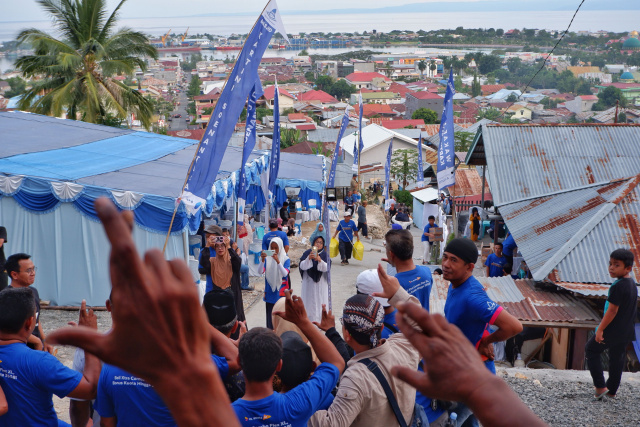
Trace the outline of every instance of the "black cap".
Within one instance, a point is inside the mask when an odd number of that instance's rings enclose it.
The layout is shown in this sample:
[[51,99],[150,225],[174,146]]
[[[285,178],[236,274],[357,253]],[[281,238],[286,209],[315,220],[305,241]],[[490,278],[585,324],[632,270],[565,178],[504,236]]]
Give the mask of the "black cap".
[[221,290],[213,290],[204,294],[203,305],[207,314],[210,324],[215,327],[225,326],[237,318],[234,296],[229,292]]
[[278,375],[284,384],[291,388],[296,386],[302,383],[308,379],[312,371],[313,365],[311,347],[305,343],[299,334],[293,330],[282,333],[281,338],[283,347],[282,368],[278,373]]
[[471,263],[476,264],[478,257],[478,249],[473,241],[469,239],[465,238],[455,238],[448,243],[443,252],[448,252],[458,257],[467,263]]

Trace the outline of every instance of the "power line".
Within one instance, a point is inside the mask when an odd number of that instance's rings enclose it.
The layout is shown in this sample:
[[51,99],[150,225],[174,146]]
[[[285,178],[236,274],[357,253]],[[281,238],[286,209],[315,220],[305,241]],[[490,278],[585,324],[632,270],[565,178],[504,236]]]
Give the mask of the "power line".
[[[530,85],[540,72],[545,66],[548,60],[569,30],[578,12],[585,1],[586,0],[582,0],[575,11],[569,23],[567,29],[563,33],[547,56],[544,60],[541,66],[527,84],[521,94],[518,98],[519,99],[522,97]],[[513,101],[497,118],[498,119],[502,117],[511,106],[515,104]]]

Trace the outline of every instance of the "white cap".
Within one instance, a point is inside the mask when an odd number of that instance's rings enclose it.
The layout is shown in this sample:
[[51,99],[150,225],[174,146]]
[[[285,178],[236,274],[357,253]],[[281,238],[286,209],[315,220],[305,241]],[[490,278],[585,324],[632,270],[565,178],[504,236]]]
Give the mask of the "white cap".
[[[370,269],[362,272],[357,276],[356,283],[356,288],[359,293],[370,295],[374,293],[379,293],[383,292],[383,288],[376,269]],[[390,304],[386,298],[374,297],[384,307],[389,307]]]
[[343,216],[347,217],[345,216],[350,216],[352,215],[351,210],[345,210],[344,214],[343,215]]

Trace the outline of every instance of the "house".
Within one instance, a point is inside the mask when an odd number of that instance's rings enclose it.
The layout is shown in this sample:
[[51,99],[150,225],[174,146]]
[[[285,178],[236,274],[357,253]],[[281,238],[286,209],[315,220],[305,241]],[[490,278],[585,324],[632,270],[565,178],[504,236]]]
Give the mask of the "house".
[[383,127],[387,129],[393,129],[391,130],[401,129],[409,127],[416,129],[422,128],[426,126],[422,119],[397,119],[395,120],[382,120],[380,124]]
[[[360,161],[361,165],[372,165],[379,164],[383,165],[386,159],[388,151],[389,143],[393,140],[393,151],[401,149],[411,149],[416,150],[418,145],[417,141],[413,139],[376,124],[370,124],[362,129],[362,136],[364,147],[361,153]],[[355,133],[342,138],[340,145],[344,154],[344,162],[347,164],[353,164],[353,151],[357,136]],[[435,150],[423,144],[423,160],[424,164],[435,164],[437,161],[437,154]],[[369,177],[364,174],[363,181],[368,181]]]
[[485,96],[493,94],[503,89],[506,89],[506,86],[502,84],[489,84],[485,85],[481,85],[481,92],[482,96]]
[[[399,104],[404,102],[400,94],[388,91],[372,91],[370,92],[363,92],[361,95],[364,103],[391,104]],[[350,100],[351,104],[358,104],[359,94],[352,94]]]
[[406,108],[405,117],[407,119],[411,119],[414,112],[420,108],[426,108],[434,111],[438,114],[438,119],[441,119],[444,103],[443,97],[431,92],[423,91],[418,92],[406,93],[406,100],[405,104]]
[[373,90],[380,89],[380,88],[387,89],[393,81],[380,73],[374,72],[355,72],[350,74],[345,77],[346,82],[356,87],[356,89],[360,89],[365,88]]
[[577,97],[573,100],[564,102],[562,105],[570,111],[577,114],[580,113],[591,111],[592,106],[598,101],[598,97],[594,95],[582,95]]
[[206,107],[213,106],[219,98],[221,94],[221,90],[219,88],[215,88],[210,92],[206,94],[202,95],[197,95],[193,97],[195,103],[196,111]]
[[[466,158],[466,164],[485,167],[493,199],[536,281],[561,293],[565,290],[591,300],[592,304],[601,309],[613,281],[608,272],[609,253],[618,248],[623,247],[640,254],[640,241],[638,237],[640,210],[640,153],[637,149],[637,143],[640,139],[640,127],[632,125],[581,124],[577,125],[482,125]],[[587,337],[587,331],[576,330],[558,341],[566,340],[569,347],[583,348]],[[635,262],[630,276],[637,282],[640,277],[640,265]],[[578,354],[576,359],[584,359]]]
[[595,87],[598,91],[606,89],[606,87],[611,86],[615,87],[621,90],[622,94],[628,102],[634,105],[640,105],[640,83],[611,83],[609,84],[604,84],[596,85]]
[[370,118],[376,117],[387,118],[391,118],[396,116],[396,113],[394,112],[389,104],[363,104],[363,117]]
[[522,120],[531,120],[532,116],[532,110],[523,105],[514,104],[506,109],[505,114],[510,114],[512,119]]
[[[283,89],[279,88],[279,107],[280,113],[288,109],[293,108],[295,102],[295,98],[287,91]],[[268,108],[272,110],[274,109],[275,86],[272,85],[265,88],[263,95],[258,102],[264,105]]]

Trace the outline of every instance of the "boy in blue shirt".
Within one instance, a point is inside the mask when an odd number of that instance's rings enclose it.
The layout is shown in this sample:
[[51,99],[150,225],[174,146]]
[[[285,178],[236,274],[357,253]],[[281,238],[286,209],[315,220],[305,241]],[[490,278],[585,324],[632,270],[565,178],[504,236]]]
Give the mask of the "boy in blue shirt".
[[282,365],[282,342],[274,332],[265,328],[253,328],[241,337],[239,344],[239,359],[245,378],[245,396],[232,404],[238,418],[243,426],[262,426],[281,425],[305,427],[309,419],[326,400],[336,384],[345,366],[344,360],[331,342],[308,318],[301,298],[294,296],[287,289],[285,312],[274,313],[284,319],[295,324],[307,338],[321,363],[308,380],[284,394],[274,392],[272,384],[273,378]]
[[500,277],[504,276],[504,265],[507,263],[507,259],[502,253],[503,244],[498,242],[494,246],[494,253],[490,254],[485,262],[486,270],[486,277]]
[[[100,362],[96,356],[86,354],[84,371],[80,373],[66,367],[52,355],[43,351],[34,351],[27,347],[26,343],[36,324],[34,296],[28,288],[10,288],[0,292],[0,386],[5,394],[9,409],[7,414],[0,416],[0,427],[23,426],[54,426],[69,425],[57,419],[52,400],[53,393],[62,398],[66,396],[89,400],[94,398],[100,372]],[[97,330],[97,319],[92,310],[86,311],[86,304],[83,299],[78,324]]]
[[356,223],[351,219],[352,215],[351,211],[348,210],[344,212],[344,219],[340,221],[333,236],[334,239],[337,235],[339,239],[339,250],[341,258],[341,265],[348,265],[351,257],[353,246],[353,233],[359,242],[358,229]]
[[[617,249],[611,253],[609,264],[609,275],[617,280],[610,287],[604,310],[604,314],[595,334],[586,344],[585,351],[589,369],[592,377],[595,389],[595,398],[601,400],[606,397],[614,398],[621,381],[621,377],[626,357],[626,348],[629,342],[635,340],[635,332],[634,328],[637,315],[637,301],[638,293],[636,284],[630,276],[634,261],[634,254],[629,249]],[[601,358],[601,354],[605,349],[609,349],[609,378],[605,383]]]
[[270,231],[266,233],[263,237],[262,244],[262,250],[268,250],[270,246],[269,244],[271,240],[275,237],[279,237],[283,242],[284,250],[288,253],[290,246],[288,238],[285,232],[278,229],[278,222],[274,219],[269,220],[269,227]]
[[[504,341],[521,332],[523,328],[518,320],[490,299],[480,282],[473,275],[473,270],[478,258],[478,249],[472,240],[464,238],[454,238],[445,248],[442,261],[443,279],[450,282],[448,293],[444,309],[445,317],[449,322],[457,326],[471,343],[477,348],[488,369],[495,374],[493,347],[494,342]],[[456,410],[458,414],[458,422],[461,426],[467,418],[472,415],[469,409],[460,405]],[[499,327],[494,333],[489,333],[488,329],[491,324]],[[477,426],[477,421],[474,416],[472,423]]]
[[435,222],[435,217],[432,215],[428,217],[428,224],[424,228],[423,233],[421,237],[421,241],[423,246],[423,264],[429,264],[431,257],[431,250],[433,246],[433,242],[429,242],[429,238],[435,236],[429,231],[433,228],[437,228],[439,227]]

